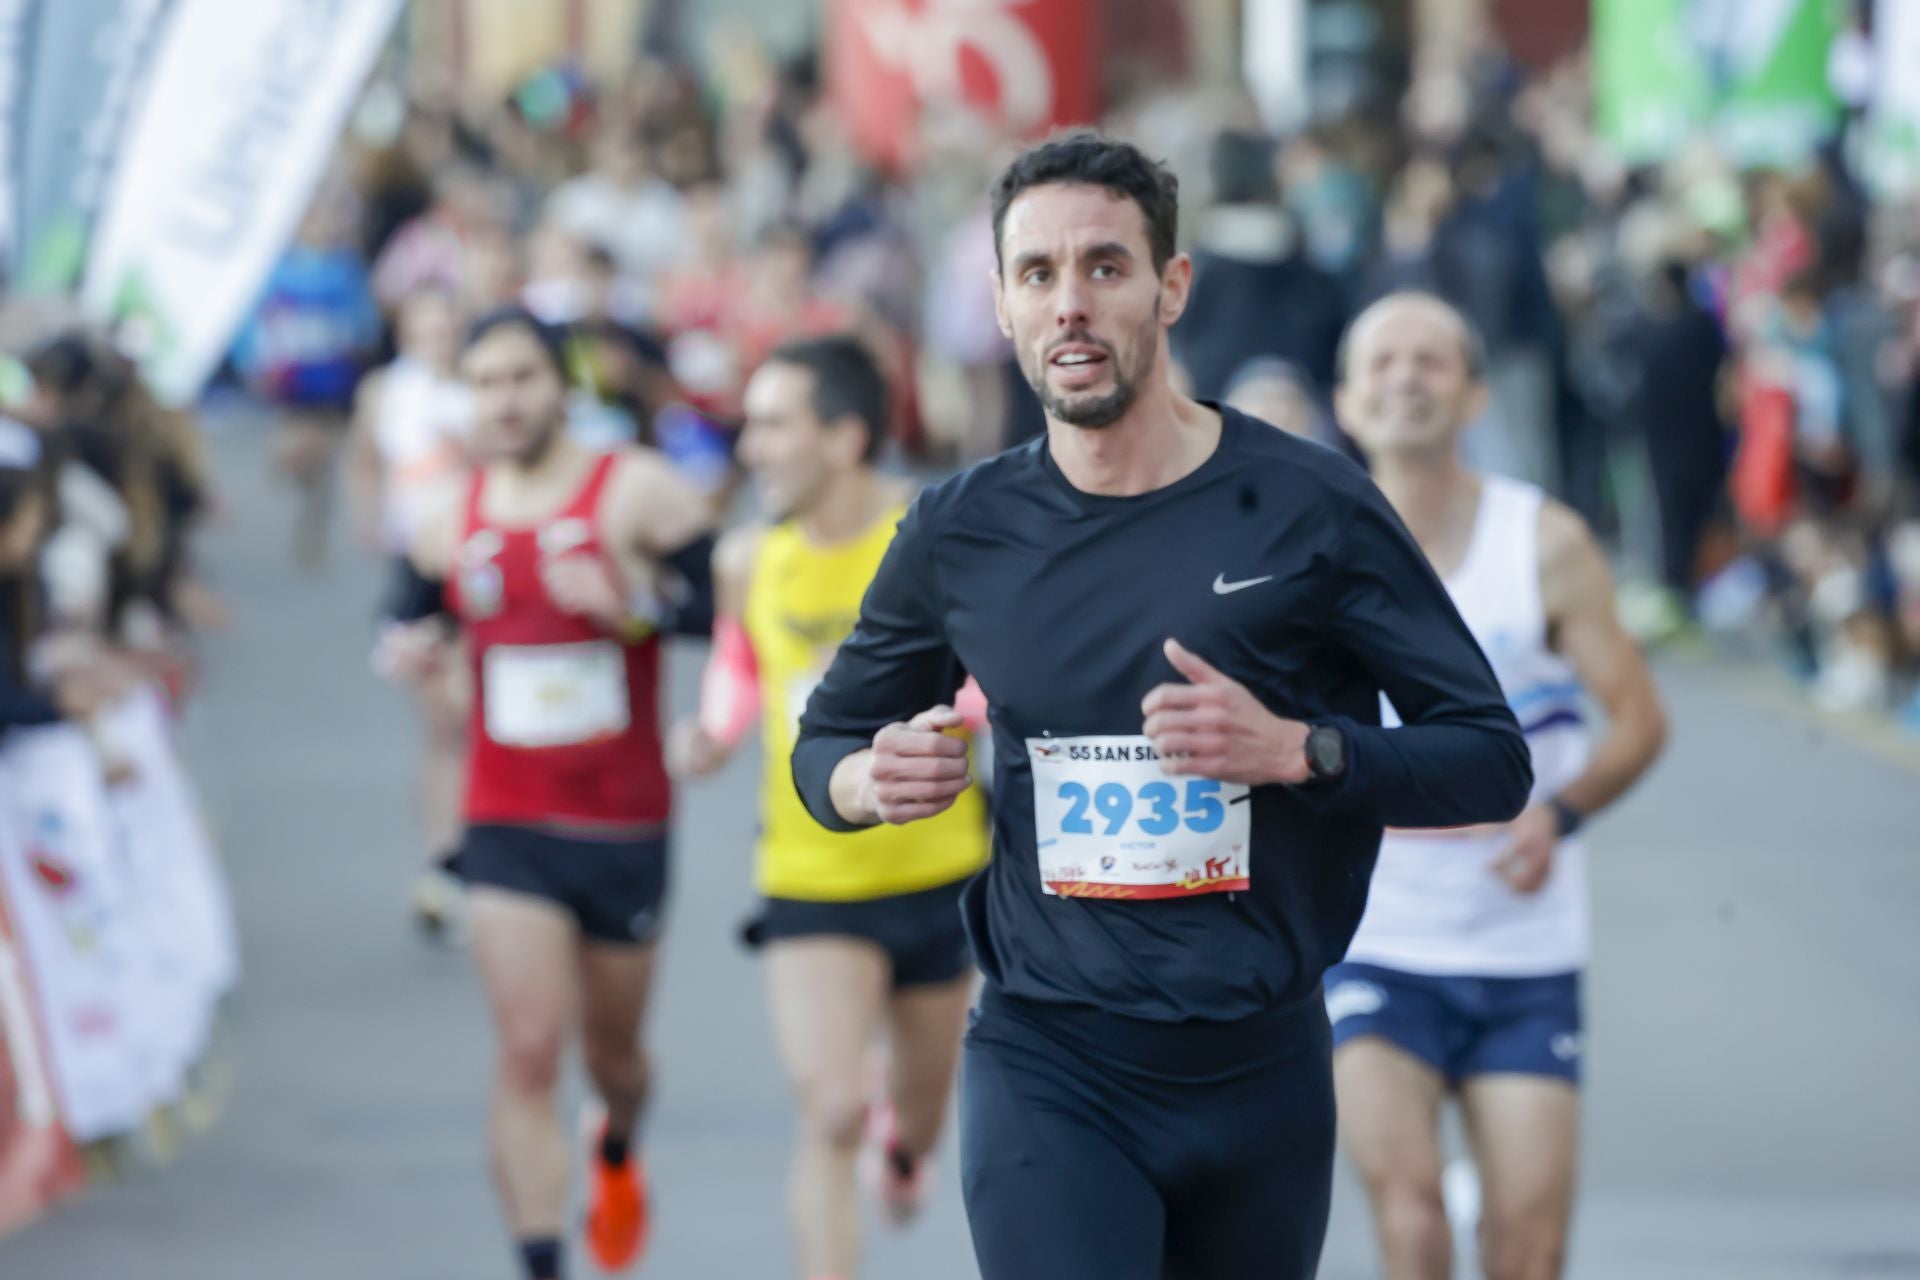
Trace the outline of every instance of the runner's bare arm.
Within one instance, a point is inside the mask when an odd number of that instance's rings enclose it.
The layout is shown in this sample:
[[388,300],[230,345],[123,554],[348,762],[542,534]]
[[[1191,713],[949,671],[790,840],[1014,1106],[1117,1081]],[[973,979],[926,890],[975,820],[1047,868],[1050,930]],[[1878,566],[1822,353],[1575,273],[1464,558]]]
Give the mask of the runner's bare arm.
[[749,524],[731,530],[720,538],[712,559],[717,608],[713,642],[703,674],[698,712],[675,723],[668,745],[669,765],[675,776],[701,778],[725,766],[743,742],[762,710],[757,660],[743,622],[751,574],[764,528]]
[[717,541],[713,556],[713,570],[717,616],[738,620],[744,618],[753,569],[766,527],[758,522],[739,526],[725,532]]
[[377,410],[385,383],[385,371],[377,370],[366,375],[357,389],[348,437],[346,470],[350,510],[355,533],[364,547],[370,549],[378,545],[381,522],[382,492],[384,485],[383,466],[376,435]]
[[1588,817],[1615,801],[1644,774],[1664,747],[1668,725],[1660,697],[1640,649],[1622,627],[1616,614],[1614,585],[1605,557],[1578,514],[1551,500],[1542,508],[1540,528],[1542,593],[1552,648],[1571,665],[1581,684],[1601,703],[1609,722],[1584,772],[1559,795],[1577,813]]
[[448,576],[455,562],[460,531],[463,496],[449,495],[421,518],[408,554],[416,569],[426,578],[440,580]]
[[446,678],[457,637],[454,620],[445,609],[444,582],[456,563],[461,507],[451,499],[427,515],[419,525],[400,580],[384,607],[388,619],[373,652],[373,668],[383,676],[423,687]]
[[653,449],[635,448],[625,451],[607,503],[606,541],[634,588],[648,590],[668,606],[662,629],[681,634],[709,634],[714,613],[712,510],[707,500],[684,480],[664,456]]

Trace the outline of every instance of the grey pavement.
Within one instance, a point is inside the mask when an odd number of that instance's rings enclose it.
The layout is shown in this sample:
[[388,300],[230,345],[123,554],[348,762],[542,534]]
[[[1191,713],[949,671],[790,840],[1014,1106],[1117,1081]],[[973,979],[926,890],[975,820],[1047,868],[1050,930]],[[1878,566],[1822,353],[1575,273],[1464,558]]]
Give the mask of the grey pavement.
[[[319,579],[289,571],[286,501],[266,480],[258,434],[235,427],[219,443],[232,519],[207,542],[210,573],[238,610],[235,629],[206,644],[210,684],[188,727],[188,745],[231,870],[244,935],[247,981],[229,1016],[222,1059],[235,1073],[221,1118],[173,1163],[95,1190],[0,1245],[3,1280],[513,1280],[484,1172],[482,1131],[489,1040],[465,956],[423,946],[409,931],[402,904],[411,870],[409,769],[414,730],[404,703],[368,673],[366,657],[379,568],[343,551]],[[1660,772],[1595,832],[1596,959],[1587,990],[1591,1034],[1580,1211],[1570,1273],[1577,1280],[1759,1280],[1920,1275],[1920,775],[1806,719],[1754,702],[1727,673],[1694,663],[1661,669],[1677,732]],[[653,1031],[662,1074],[647,1138],[659,1223],[644,1274],[674,1280],[789,1276],[780,1191],[791,1115],[765,1027],[757,970],[733,934],[749,902],[748,863],[757,762],[743,759],[714,784],[683,793],[671,932]],[[869,1276],[937,1280],[975,1276],[950,1147],[928,1216],[903,1236],[875,1230]],[[1376,1274],[1363,1204],[1343,1169],[1322,1276],[1348,1280]],[[701,651],[687,645],[670,662],[675,705],[691,699]]]

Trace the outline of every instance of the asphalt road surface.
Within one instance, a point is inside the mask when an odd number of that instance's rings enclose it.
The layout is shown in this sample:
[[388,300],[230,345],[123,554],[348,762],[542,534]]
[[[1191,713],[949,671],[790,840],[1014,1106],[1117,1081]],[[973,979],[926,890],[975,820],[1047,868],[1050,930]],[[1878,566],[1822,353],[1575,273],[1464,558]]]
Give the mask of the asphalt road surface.
[[[290,570],[288,501],[266,481],[259,433],[236,427],[219,442],[231,516],[206,547],[211,575],[237,608],[236,626],[206,644],[210,682],[186,735],[230,867],[245,941],[246,983],[229,1016],[223,1059],[234,1075],[219,1121],[172,1165],[98,1189],[0,1245],[0,1276],[15,1280],[514,1280],[484,1171],[482,1129],[490,1041],[465,955],[424,946],[409,930],[411,720],[403,701],[368,674],[369,619],[379,567],[343,549],[319,578]],[[1656,777],[1595,830],[1596,959],[1588,986],[1590,1044],[1581,1199],[1570,1274],[1578,1280],[1785,1280],[1832,1276],[1920,1276],[1920,776],[1911,765],[1750,692],[1751,677],[1694,664],[1661,668],[1676,730]],[[758,970],[733,937],[746,905],[757,760],[741,759],[719,781],[683,794],[673,915],[654,1030],[661,1081],[645,1144],[657,1194],[657,1235],[643,1274],[680,1280],[789,1276],[781,1188],[791,1111],[766,1032]],[[929,1280],[975,1277],[950,1144],[931,1210],[908,1234],[875,1233],[867,1275]],[[1322,1276],[1342,1280],[1376,1274],[1358,1186],[1343,1169]],[[701,650],[687,645],[670,664],[676,707],[691,698]]]

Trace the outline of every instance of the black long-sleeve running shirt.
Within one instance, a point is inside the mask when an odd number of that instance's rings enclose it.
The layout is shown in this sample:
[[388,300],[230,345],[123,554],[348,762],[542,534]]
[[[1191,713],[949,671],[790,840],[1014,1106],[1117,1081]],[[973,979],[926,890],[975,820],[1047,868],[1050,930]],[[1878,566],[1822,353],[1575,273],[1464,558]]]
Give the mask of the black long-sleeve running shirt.
[[[792,764],[804,803],[826,827],[847,830],[829,795],[833,768],[883,728],[950,699],[970,672],[989,700],[995,767],[992,863],[966,891],[967,923],[986,979],[1011,995],[1158,1021],[1237,1020],[1310,996],[1326,967],[1340,959],[1360,918],[1383,826],[1430,827],[1508,820],[1524,806],[1532,782],[1528,751],[1488,664],[1417,545],[1367,476],[1342,456],[1227,410],[1217,451],[1187,478],[1145,496],[1099,497],[1072,488],[1040,439],[925,490],[908,511],[863,603],[859,623],[808,702]],[[1249,688],[1275,714],[1343,730],[1349,761],[1337,782],[1251,790],[1247,889],[1130,902],[1054,894],[1042,884],[1031,742],[1091,735],[1141,735],[1143,697],[1158,684],[1181,680],[1162,653],[1170,636]],[[1125,833],[1163,813],[1143,790],[1108,792],[1094,773],[1075,810],[1046,796],[1054,830],[1123,832],[1111,847],[1125,857]],[[1404,719],[1402,728],[1379,727],[1383,690]],[[1188,796],[1188,812],[1215,821],[1205,798]]]

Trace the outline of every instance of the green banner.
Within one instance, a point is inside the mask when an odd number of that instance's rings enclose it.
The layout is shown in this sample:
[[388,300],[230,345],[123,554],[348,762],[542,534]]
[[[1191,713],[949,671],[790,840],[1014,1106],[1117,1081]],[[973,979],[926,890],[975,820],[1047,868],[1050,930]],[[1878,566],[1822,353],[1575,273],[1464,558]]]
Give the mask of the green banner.
[[1841,110],[1828,78],[1829,51],[1839,30],[1842,5],[1830,0],[1768,0],[1740,6],[1741,34],[1735,38],[1723,97],[1716,112],[1716,133],[1733,157],[1748,165],[1787,165],[1801,160],[1838,126]]
[[1687,33],[1688,0],[1595,0],[1592,21],[1592,53],[1596,119],[1602,135],[1622,158],[1633,165],[1655,162],[1676,152],[1708,118],[1711,97],[1699,50]]
[[1668,157],[1705,129],[1734,160],[1746,166],[1787,165],[1804,158],[1837,124],[1841,112],[1828,80],[1828,52],[1840,25],[1842,6],[1833,0],[1596,0],[1593,17],[1595,109],[1602,136],[1631,164],[1655,163]]

